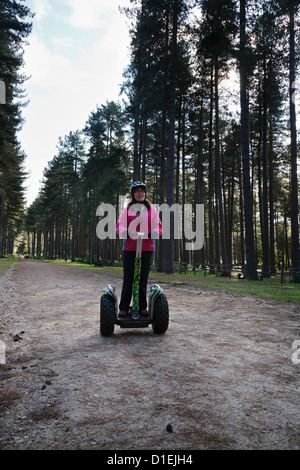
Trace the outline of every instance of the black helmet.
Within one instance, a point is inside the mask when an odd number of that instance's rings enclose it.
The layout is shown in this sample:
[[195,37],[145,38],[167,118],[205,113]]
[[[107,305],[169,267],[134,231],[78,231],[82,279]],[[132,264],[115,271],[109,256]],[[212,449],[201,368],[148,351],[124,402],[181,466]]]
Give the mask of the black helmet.
[[145,183],[138,181],[134,182],[131,186],[130,191],[132,193],[135,188],[139,187],[143,187],[145,190],[146,192],[146,187]]

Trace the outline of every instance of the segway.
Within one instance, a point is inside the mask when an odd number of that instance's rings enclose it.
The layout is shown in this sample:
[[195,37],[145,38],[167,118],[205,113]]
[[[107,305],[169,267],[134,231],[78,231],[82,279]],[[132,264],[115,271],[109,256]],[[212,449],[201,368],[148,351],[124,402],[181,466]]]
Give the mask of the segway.
[[132,298],[132,304],[126,317],[119,317],[118,312],[118,299],[115,290],[115,286],[109,284],[107,288],[102,289],[103,294],[100,299],[100,332],[102,336],[109,336],[113,334],[114,330],[114,324],[118,325],[122,328],[147,328],[151,323],[154,334],[163,334],[167,331],[169,322],[169,311],[167,299],[163,293],[163,289],[157,284],[151,285],[149,295],[149,316],[145,317],[139,315],[139,291],[141,268],[142,240],[144,233],[138,233],[134,270],[134,274]]

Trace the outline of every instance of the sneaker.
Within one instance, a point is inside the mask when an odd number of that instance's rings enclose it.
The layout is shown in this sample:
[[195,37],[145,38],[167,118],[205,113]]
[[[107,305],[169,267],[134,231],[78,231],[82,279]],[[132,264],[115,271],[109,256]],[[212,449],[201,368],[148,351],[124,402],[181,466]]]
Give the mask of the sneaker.
[[127,311],[119,311],[119,317],[125,317],[129,314],[128,313]]
[[149,312],[146,310],[141,310],[140,313],[140,315],[145,317],[149,316]]

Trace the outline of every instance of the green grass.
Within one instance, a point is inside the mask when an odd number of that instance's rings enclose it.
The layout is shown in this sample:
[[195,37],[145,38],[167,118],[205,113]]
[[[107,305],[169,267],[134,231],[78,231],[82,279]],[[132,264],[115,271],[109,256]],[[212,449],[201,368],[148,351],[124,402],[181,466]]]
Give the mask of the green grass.
[[91,265],[87,263],[77,262],[71,262],[71,260],[66,261],[64,260],[50,260],[42,259],[41,261],[49,263],[51,263],[59,265],[77,267],[84,269],[88,269],[97,270],[102,269],[100,270],[110,271],[122,274],[123,269],[122,267],[118,267],[108,266],[102,267]]
[[300,284],[290,283],[287,281],[283,283],[280,282],[280,278],[274,277],[270,278],[266,278],[262,281],[250,281],[243,279],[219,277],[212,275],[198,275],[188,274],[184,275],[180,274],[168,275],[161,273],[152,273],[151,276],[156,276],[158,282],[170,282],[173,284],[184,284],[196,286],[201,290],[217,290],[230,292],[231,294],[236,295],[253,296],[258,298],[280,302],[300,303]]
[[6,270],[10,268],[16,261],[16,258],[15,258],[11,256],[6,256],[8,257],[0,258],[0,276],[2,276]]
[[[167,283],[174,285],[189,285],[194,286],[202,290],[225,291],[235,295],[253,296],[262,299],[278,302],[300,303],[300,284],[289,283],[287,279],[282,285],[279,277],[266,278],[262,281],[250,281],[243,279],[238,279],[237,277],[227,278],[208,274],[204,276],[203,271],[194,275],[193,273],[181,274],[176,273],[168,275],[164,273],[150,272],[149,279],[150,282]],[[81,268],[97,270],[122,276],[123,271],[122,267],[109,267],[111,266],[98,267],[88,264],[59,260],[54,261],[50,260],[42,260],[44,261],[60,265],[64,265]]]

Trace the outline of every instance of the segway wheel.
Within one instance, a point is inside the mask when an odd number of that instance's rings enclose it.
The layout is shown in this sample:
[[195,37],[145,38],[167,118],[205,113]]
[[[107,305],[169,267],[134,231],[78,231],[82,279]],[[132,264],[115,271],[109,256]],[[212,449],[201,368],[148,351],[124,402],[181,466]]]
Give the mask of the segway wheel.
[[115,318],[115,304],[113,299],[109,294],[104,294],[100,300],[100,331],[101,335],[105,336],[109,336],[113,334],[114,330]]
[[157,298],[155,302],[155,309],[153,317],[152,328],[155,334],[163,334],[167,331],[169,322],[169,311],[168,302],[166,297],[163,293],[157,297]]

